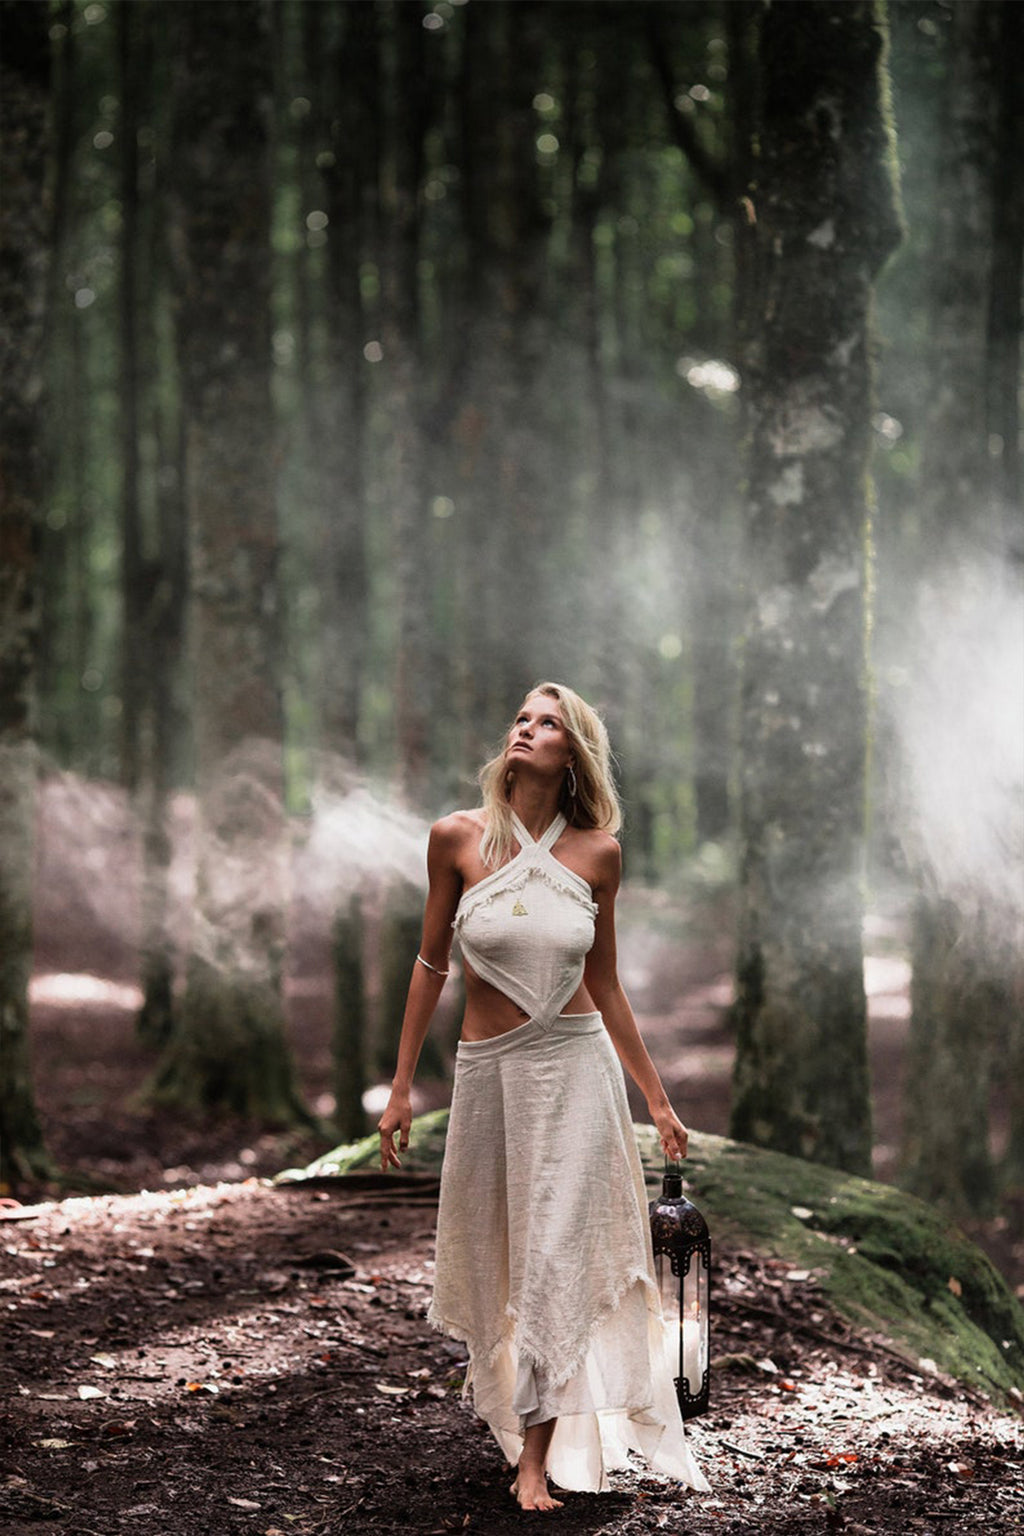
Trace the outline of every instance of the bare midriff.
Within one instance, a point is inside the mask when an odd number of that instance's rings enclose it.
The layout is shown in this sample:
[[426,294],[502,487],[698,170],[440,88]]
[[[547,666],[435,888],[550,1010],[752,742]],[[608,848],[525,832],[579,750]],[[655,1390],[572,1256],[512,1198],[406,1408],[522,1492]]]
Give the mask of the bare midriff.
[[[466,1003],[461,1032],[461,1039],[468,1042],[492,1039],[507,1033],[527,1022],[530,1016],[505,994],[473,973],[468,963],[463,959],[463,969],[466,988]],[[562,1011],[567,1014],[592,1012],[595,1007],[585,986],[582,983]]]

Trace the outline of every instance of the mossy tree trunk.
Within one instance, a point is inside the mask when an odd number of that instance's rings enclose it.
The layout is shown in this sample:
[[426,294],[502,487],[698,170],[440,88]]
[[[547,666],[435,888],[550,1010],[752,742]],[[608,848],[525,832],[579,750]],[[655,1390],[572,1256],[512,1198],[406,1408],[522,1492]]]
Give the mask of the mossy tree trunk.
[[0,9],[4,38],[0,116],[4,154],[4,213],[0,249],[0,473],[3,495],[0,505],[0,1191],[46,1176],[50,1171],[34,1099],[28,1057],[28,991],[33,955],[32,922],[33,831],[35,819],[36,750],[33,735],[33,684],[38,622],[37,554],[43,486],[41,366],[51,208],[46,164],[50,143],[48,14],[42,5],[5,3]]
[[871,1144],[861,932],[868,693],[866,653],[870,586],[869,454],[871,425],[870,319],[873,281],[900,234],[886,98],[885,36],[878,6],[858,0],[797,0],[764,12],[760,44],[763,94],[754,202],[758,234],[756,295],[745,374],[751,430],[745,523],[748,588],[741,709],[741,901],[736,1014],[738,1032],[731,1133],[740,1138],[862,1173],[869,1168]]
[[215,7],[189,1],[176,7],[175,215],[180,284],[177,319],[186,428],[187,498],[192,537],[191,568],[194,712],[199,841],[196,904],[182,1017],[158,1069],[154,1090],[163,1101],[283,1121],[301,1114],[284,1035],[281,978],[284,948],[287,851],[283,814],[282,725],[279,668],[274,426],[270,390],[270,192],[268,132],[272,87],[267,8],[255,0],[233,0]]
[[[921,471],[921,569],[924,577],[910,681],[923,713],[934,714],[940,732],[970,730],[931,657],[938,606],[942,623],[979,622],[983,604],[995,596],[990,587],[971,593],[971,561],[1001,550],[1011,557],[998,579],[1020,586],[1011,565],[1022,536],[1019,471],[1021,283],[1024,195],[1020,180],[1020,99],[1024,84],[1021,9],[1018,4],[962,0],[951,13],[943,140],[939,159],[930,305],[929,389]],[[1013,954],[1022,912],[932,854],[927,835],[912,838],[911,866],[917,889],[912,926],[912,1008],[903,1151],[903,1178],[913,1191],[962,1214],[991,1204],[997,1183],[989,1143],[994,1062],[1019,1057],[1020,960]],[[1022,1101],[1011,1073],[1010,1178],[1019,1179]],[[980,752],[970,790],[982,802],[990,772]],[[949,610],[948,587],[958,589],[957,613]],[[918,807],[906,805],[903,815],[913,826]],[[930,762],[921,773],[940,771]]]

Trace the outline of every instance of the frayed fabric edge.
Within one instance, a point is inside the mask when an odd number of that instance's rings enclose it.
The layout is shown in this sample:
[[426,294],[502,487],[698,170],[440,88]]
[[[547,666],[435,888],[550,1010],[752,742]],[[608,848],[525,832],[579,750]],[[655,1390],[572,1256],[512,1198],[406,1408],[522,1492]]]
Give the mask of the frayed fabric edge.
[[514,1343],[519,1358],[536,1368],[546,1368],[549,1372],[553,1390],[563,1386],[583,1367],[599,1329],[621,1306],[623,1301],[636,1285],[643,1285],[648,1302],[648,1312],[654,1311],[651,1300],[658,1301],[658,1290],[646,1269],[636,1269],[627,1274],[613,1293],[600,1304],[581,1339],[574,1344],[572,1354],[558,1369],[553,1371],[544,1352],[525,1339],[515,1337],[520,1315],[512,1303],[507,1304],[505,1315],[511,1325],[488,1347],[476,1341],[468,1328],[430,1309],[426,1319],[432,1328],[468,1345],[471,1358],[475,1357],[487,1367],[492,1366],[504,1348]]

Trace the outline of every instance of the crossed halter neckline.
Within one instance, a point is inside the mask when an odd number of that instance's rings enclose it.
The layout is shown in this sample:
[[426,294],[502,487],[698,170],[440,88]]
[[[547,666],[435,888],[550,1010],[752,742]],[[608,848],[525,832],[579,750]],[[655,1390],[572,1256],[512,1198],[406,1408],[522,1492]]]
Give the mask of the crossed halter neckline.
[[512,826],[517,840],[523,848],[538,848],[548,850],[552,848],[567,825],[567,820],[563,813],[558,812],[553,820],[539,838],[533,838],[517,814],[512,811]]

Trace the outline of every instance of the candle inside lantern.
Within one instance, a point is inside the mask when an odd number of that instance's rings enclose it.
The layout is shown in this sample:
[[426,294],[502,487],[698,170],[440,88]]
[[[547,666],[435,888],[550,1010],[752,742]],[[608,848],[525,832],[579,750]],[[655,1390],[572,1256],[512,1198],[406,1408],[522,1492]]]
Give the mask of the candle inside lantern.
[[701,1358],[701,1327],[696,1317],[683,1317],[682,1324],[682,1370],[690,1391],[695,1394],[700,1390],[703,1374],[703,1364]]

